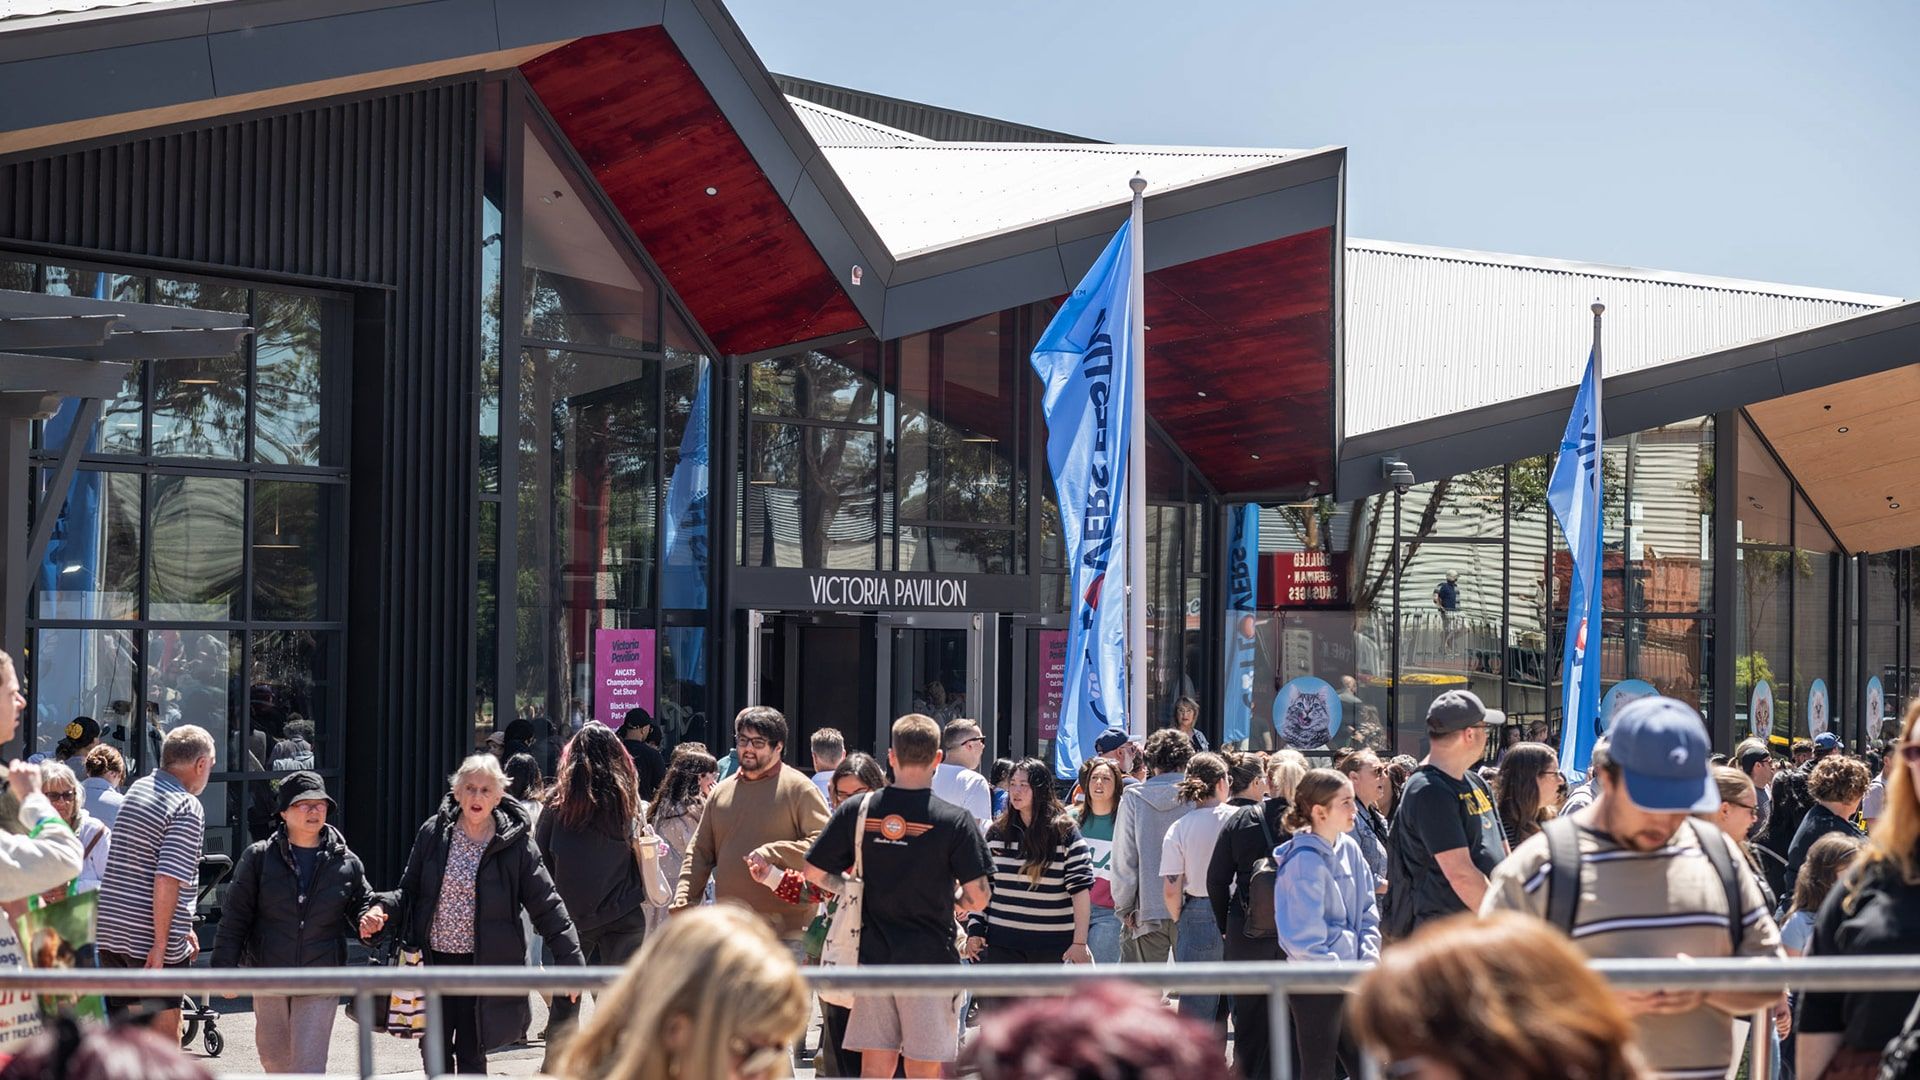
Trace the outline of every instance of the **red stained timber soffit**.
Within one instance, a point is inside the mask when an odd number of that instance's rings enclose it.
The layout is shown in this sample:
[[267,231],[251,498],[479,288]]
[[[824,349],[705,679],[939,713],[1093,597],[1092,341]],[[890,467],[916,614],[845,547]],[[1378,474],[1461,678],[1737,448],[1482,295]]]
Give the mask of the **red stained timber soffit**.
[[1147,332],[1146,391],[1149,413],[1216,488],[1223,493],[1304,492],[1312,481],[1320,492],[1331,492],[1334,468],[1332,314],[1333,230],[1318,229],[1150,273],[1146,281]]
[[691,67],[660,26],[581,39],[523,65],[520,70],[631,229],[721,352],[740,355],[826,335],[863,330],[865,322]]

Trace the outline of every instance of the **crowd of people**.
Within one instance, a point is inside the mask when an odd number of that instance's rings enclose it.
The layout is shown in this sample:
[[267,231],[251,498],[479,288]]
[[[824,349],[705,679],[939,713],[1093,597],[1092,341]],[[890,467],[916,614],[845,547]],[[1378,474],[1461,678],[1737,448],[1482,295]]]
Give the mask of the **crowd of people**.
[[[1208,750],[1194,736],[1195,705],[1138,744],[1119,728],[1101,735],[1070,785],[1038,758],[982,765],[987,739],[974,720],[907,714],[892,725],[884,763],[828,729],[809,739],[811,771],[787,764],[790,726],[778,710],[751,706],[736,717],[730,768],[699,743],[658,750],[643,712],[616,729],[588,723],[560,751],[551,782],[530,756],[506,744],[458,762],[391,890],[376,889],[339,825],[339,806],[310,769],[279,779],[275,831],[240,854],[210,949],[214,966],[340,967],[357,938],[424,965],[626,965],[583,1022],[581,1002],[562,994],[548,1008],[548,1070],[569,1077],[772,1076],[785,1070],[817,1007],[798,972],[845,940],[858,965],[1025,965],[1284,960],[1374,964],[1354,994],[1290,995],[1292,1059],[1306,1080],[1361,1075],[1365,1054],[1393,1063],[1392,1075],[1446,1080],[1487,1070],[1524,1077],[1726,1077],[1739,1067],[1746,1019],[1764,1014],[1773,1075],[1844,1078],[1873,1075],[1885,1046],[1907,1028],[1915,994],[1608,988],[1585,959],[1881,955],[1920,952],[1920,705],[1909,710],[1894,742],[1854,756],[1829,734],[1776,754],[1760,739],[1716,755],[1699,713],[1672,698],[1643,698],[1618,709],[1578,783],[1570,785],[1554,748],[1525,740],[1492,746],[1505,718],[1467,691],[1448,691],[1426,711],[1426,758]],[[107,745],[7,772],[21,831],[0,831],[0,898],[10,914],[93,890],[98,911],[93,962],[104,968],[176,968],[195,963],[204,790],[219,750],[207,731],[183,724],[165,733],[155,770],[125,785],[126,763]],[[1167,1075],[1268,1077],[1272,1031],[1264,996],[1176,993],[1170,1010],[1158,995],[1106,987],[1065,1000],[971,1002],[966,996],[863,994],[819,1004],[818,1075]],[[257,995],[252,1003],[261,1064],[269,1072],[323,1072],[338,1003],[331,998]],[[439,1051],[457,1072],[485,1072],[488,1052],[531,1034],[526,996],[446,999]],[[177,1002],[111,1001],[115,1015],[176,1038]],[[11,735],[21,704],[11,661],[0,653],[0,742]],[[39,1057],[73,1058],[93,1036],[51,1024]],[[1140,1057],[1137,1072],[1077,1072],[1093,1054]]]

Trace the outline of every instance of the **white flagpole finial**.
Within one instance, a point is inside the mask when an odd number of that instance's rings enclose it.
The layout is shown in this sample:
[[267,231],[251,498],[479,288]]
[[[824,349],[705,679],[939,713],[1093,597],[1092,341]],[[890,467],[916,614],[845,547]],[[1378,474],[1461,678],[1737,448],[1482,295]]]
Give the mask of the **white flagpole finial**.
[[1137,172],[1129,182],[1130,189],[1137,195],[1143,193],[1147,185],[1147,181]]
[[1597,299],[1591,306],[1591,310],[1596,317],[1603,315],[1606,306]]

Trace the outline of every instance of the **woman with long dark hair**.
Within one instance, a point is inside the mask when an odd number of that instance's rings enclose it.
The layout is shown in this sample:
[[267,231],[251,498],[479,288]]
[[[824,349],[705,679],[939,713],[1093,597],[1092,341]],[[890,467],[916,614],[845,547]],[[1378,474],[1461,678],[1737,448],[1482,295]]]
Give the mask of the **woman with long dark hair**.
[[1560,804],[1564,780],[1560,773],[1557,752],[1541,743],[1521,742],[1508,747],[1502,757],[1494,783],[1496,807],[1510,850],[1540,830],[1544,821],[1551,818]]
[[[708,752],[683,744],[676,749],[656,797],[646,806],[646,820],[650,831],[659,837],[667,849],[661,854],[661,870],[669,883],[677,881],[703,814],[706,798],[719,779],[717,759]],[[667,905],[647,905],[648,928],[657,928],[665,918]]]
[[1086,842],[1058,799],[1049,765],[1030,757],[1016,764],[1007,782],[1007,808],[989,829],[986,836],[993,861],[992,895],[985,910],[968,921],[967,957],[994,964],[1089,963],[1093,958],[1087,946],[1093,877]]
[[[646,889],[635,852],[641,809],[634,764],[613,729],[601,724],[588,724],[569,742],[545,808],[536,821],[535,838],[543,861],[573,921],[583,956],[589,965],[619,966],[642,947],[646,931]],[[577,1006],[562,997],[554,1000],[549,1031],[574,1017]]]
[[1119,963],[1122,927],[1116,911],[1112,887],[1113,840],[1121,791],[1127,781],[1122,765],[1110,758],[1095,756],[1085,760],[1079,774],[1078,787],[1085,797],[1073,814],[1088,848],[1093,883],[1089,892],[1090,912],[1088,946],[1097,964]]

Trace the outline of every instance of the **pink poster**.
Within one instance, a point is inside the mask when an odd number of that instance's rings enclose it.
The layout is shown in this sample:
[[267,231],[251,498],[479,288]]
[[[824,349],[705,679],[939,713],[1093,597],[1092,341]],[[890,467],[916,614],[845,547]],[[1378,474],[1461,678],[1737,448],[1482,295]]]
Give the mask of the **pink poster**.
[[1062,705],[1068,643],[1068,630],[1044,630],[1039,632],[1039,663],[1038,740],[1056,739]]
[[618,729],[622,724],[626,713],[637,706],[655,713],[656,629],[601,629],[595,631],[594,694],[593,719]]

